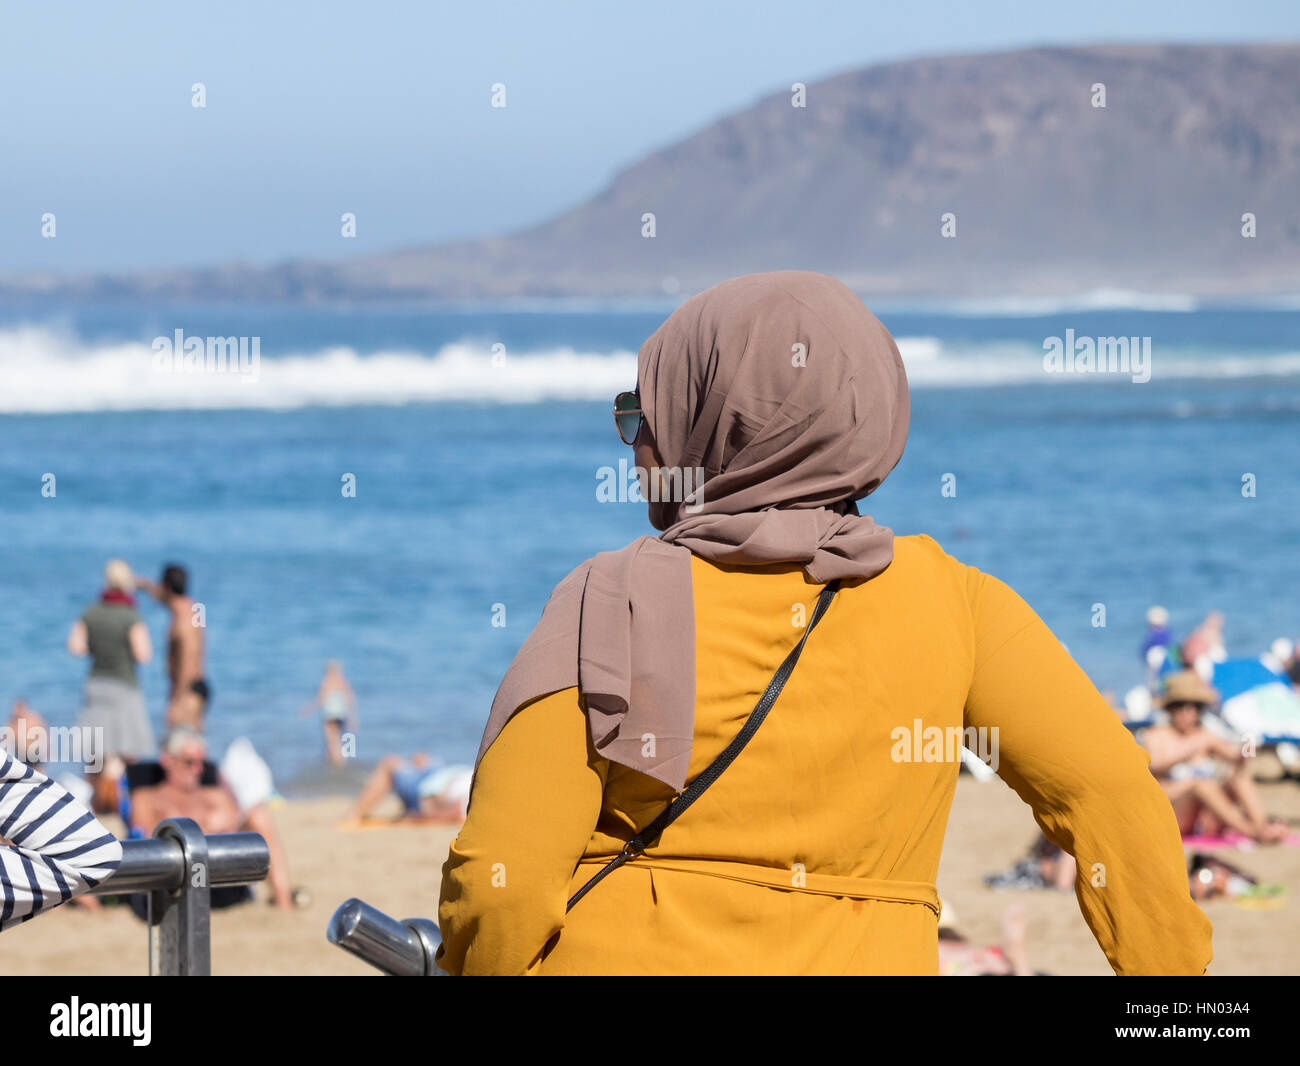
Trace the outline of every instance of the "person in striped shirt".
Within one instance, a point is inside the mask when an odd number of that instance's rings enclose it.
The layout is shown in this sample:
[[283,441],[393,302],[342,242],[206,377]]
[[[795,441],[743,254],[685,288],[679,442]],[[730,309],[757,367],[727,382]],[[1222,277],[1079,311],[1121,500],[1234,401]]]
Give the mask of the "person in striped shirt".
[[119,842],[84,805],[43,774],[14,759],[9,753],[0,749],[0,932],[99,885],[116,871],[123,853]]

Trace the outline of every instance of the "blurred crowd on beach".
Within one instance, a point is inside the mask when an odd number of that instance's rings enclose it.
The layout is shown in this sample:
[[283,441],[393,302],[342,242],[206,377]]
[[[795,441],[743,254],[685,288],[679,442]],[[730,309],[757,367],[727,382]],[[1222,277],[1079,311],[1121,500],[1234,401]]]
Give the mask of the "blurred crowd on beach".
[[[1169,610],[1153,605],[1146,614],[1146,630],[1138,650],[1145,677],[1117,700],[1113,692],[1102,693],[1150,757],[1150,770],[1169,799],[1187,855],[1189,892],[1198,902],[1224,898],[1249,909],[1274,910],[1285,906],[1289,885],[1263,883],[1235,853],[1273,846],[1300,847],[1300,832],[1267,810],[1258,782],[1267,762],[1276,781],[1300,781],[1300,661],[1294,641],[1280,636],[1259,654],[1233,657],[1227,649],[1224,615],[1213,610],[1180,641],[1171,628]],[[955,919],[941,918],[941,956],[947,973],[1029,974],[1022,907],[1010,907],[1005,914],[1002,944],[975,948],[946,930]],[[1020,860],[983,878],[986,886],[997,891],[1072,891],[1078,874],[1074,858],[1040,833]]]
[[[137,574],[125,560],[113,559],[104,568],[102,590],[70,627],[65,645],[69,654],[89,661],[78,718],[73,726],[51,725],[24,698],[16,698],[0,736],[0,744],[18,761],[44,772],[50,763],[71,767],[58,777],[59,783],[126,839],[149,836],[166,818],[191,817],[206,834],[253,831],[267,839],[271,856],[268,903],[286,910],[310,905],[311,893],[290,880],[289,860],[276,827],[274,809],[285,802],[274,786],[271,770],[249,737],[236,738],[217,760],[210,750],[205,728],[214,693],[206,673],[206,607],[191,595],[189,571],[181,564],[167,563],[156,581]],[[384,802],[398,801],[400,812],[379,822],[456,822],[463,820],[468,803],[471,768],[445,764],[424,752],[407,757],[388,755],[373,769],[340,829],[364,828]],[[327,766],[340,770],[355,756],[359,721],[357,698],[340,662],[328,660],[315,696],[300,708],[299,717],[319,716]],[[165,611],[167,693],[159,742],[145,704],[140,674],[154,659],[154,640],[140,604],[147,597]],[[211,906],[219,909],[251,901],[251,888],[214,888]],[[144,919],[144,895],[105,900],[109,906],[123,901]],[[95,911],[103,905],[95,896],[82,896],[73,903]]]

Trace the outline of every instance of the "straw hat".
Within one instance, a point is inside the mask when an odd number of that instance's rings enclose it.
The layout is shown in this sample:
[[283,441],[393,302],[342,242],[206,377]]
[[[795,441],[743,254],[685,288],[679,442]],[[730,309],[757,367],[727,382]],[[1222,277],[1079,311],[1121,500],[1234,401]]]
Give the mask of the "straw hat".
[[1219,700],[1219,693],[1204,681],[1196,671],[1189,669],[1170,675],[1166,682],[1164,689],[1156,701],[1160,707],[1167,707],[1171,704],[1190,702],[1205,706],[1215,705]]

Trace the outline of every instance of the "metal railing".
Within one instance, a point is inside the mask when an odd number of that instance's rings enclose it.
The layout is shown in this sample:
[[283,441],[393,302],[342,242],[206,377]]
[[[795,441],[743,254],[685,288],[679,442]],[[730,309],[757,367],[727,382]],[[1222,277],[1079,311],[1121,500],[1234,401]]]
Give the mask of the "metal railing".
[[[250,884],[266,879],[270,861],[268,844],[259,833],[245,832],[206,836],[191,818],[170,818],[158,824],[151,839],[122,840],[122,861],[114,874],[91,891],[97,896],[148,892],[148,907],[150,971],[170,976],[207,976],[211,968],[210,933],[210,900],[212,888]],[[156,949],[153,927],[158,926]]]
[[442,941],[437,924],[430,919],[414,918],[399,922],[383,912],[353,897],[340,905],[331,918],[327,928],[328,940],[372,965],[386,974],[394,976],[431,976],[446,975],[435,965],[434,958]]

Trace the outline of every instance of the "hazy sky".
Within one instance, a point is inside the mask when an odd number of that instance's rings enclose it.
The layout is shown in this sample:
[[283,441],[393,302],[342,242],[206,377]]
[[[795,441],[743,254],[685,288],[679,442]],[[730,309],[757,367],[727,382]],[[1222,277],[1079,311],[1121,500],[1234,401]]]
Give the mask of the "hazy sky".
[[[768,93],[875,62],[924,54],[1119,40],[1300,40],[1300,3],[1266,2],[1088,0],[1067,5],[1021,2],[808,3],[803,0],[632,4],[583,2],[341,3],[71,3],[0,0],[0,273],[102,269],[364,254],[412,244],[505,231],[547,218],[599,191],[619,168]],[[357,214],[357,239],[341,239],[339,216]],[[56,213],[57,239],[41,238],[41,215]],[[505,83],[507,108],[490,107],[491,86]],[[206,109],[190,106],[195,81],[206,85]]]

